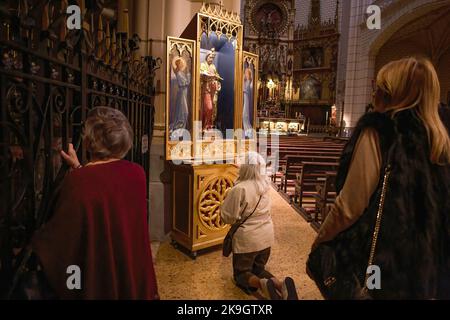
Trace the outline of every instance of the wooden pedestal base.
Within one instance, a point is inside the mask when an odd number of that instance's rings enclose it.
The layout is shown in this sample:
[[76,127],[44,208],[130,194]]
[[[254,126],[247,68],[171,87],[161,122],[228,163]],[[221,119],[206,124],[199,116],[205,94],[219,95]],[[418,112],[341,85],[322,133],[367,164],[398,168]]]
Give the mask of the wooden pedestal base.
[[237,169],[235,165],[227,164],[212,164],[210,165],[172,165],[172,196],[171,194],[173,220],[171,236],[174,244],[180,245],[186,249],[191,253],[191,257],[195,258],[198,250],[204,249],[222,244],[224,238],[230,226],[224,224],[220,218],[220,207],[226,194],[233,184],[237,177]]

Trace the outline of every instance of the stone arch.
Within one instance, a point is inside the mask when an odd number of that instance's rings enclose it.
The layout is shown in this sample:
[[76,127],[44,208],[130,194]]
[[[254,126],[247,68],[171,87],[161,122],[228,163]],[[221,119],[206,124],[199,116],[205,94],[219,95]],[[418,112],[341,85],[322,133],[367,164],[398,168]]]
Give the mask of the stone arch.
[[[372,98],[372,89],[375,72],[376,58],[379,51],[392,37],[397,32],[410,23],[437,9],[450,5],[450,0],[379,0],[375,1],[367,0],[352,0],[352,14],[357,22],[350,25],[350,34],[358,35],[354,38],[349,40],[349,48],[346,77],[345,99],[345,109],[343,118],[349,128],[351,128],[355,126],[360,116],[364,114],[367,104],[371,102]],[[369,30],[366,26],[366,18],[362,9],[367,5],[373,3],[381,6],[382,10],[381,16],[382,20],[381,30]]]
[[401,8],[401,14],[393,14],[396,8],[391,9],[391,14],[388,18],[387,22],[383,21],[381,33],[371,39],[368,46],[369,48],[369,57],[375,57],[382,46],[399,30],[409,23],[437,9],[450,5],[450,1],[448,0],[439,1],[427,0],[418,0],[414,1],[408,0],[402,0],[397,3],[395,7]]
[[[378,36],[372,39],[369,51],[370,69],[369,76],[373,78],[376,74],[380,67],[389,61],[401,58],[408,55],[424,56],[430,59],[435,66],[441,85],[441,101],[448,103],[450,99],[450,76],[446,71],[450,66],[450,41],[444,41],[445,31],[441,36],[442,29],[446,29],[450,25],[447,21],[450,16],[450,0],[433,2],[427,1],[418,1],[414,4],[414,11],[409,7],[404,8],[397,17],[393,16],[388,22],[389,23]],[[416,33],[422,24],[427,30],[425,33],[417,33],[418,39],[414,39]],[[429,38],[435,41],[429,42]],[[437,42],[441,45],[436,46]]]

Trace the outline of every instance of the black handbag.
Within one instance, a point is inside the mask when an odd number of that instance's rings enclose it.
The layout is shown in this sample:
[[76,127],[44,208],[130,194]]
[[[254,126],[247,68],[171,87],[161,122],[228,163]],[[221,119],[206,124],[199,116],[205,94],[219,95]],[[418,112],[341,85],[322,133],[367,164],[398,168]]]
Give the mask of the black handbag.
[[[368,275],[365,270],[353,270],[342,264],[337,253],[336,247],[337,243],[334,239],[328,242],[320,243],[310,254],[307,263],[307,273],[315,282],[325,299],[331,300],[354,299],[362,300],[371,299],[367,286]],[[375,224],[371,242],[370,252],[367,266],[371,266],[373,263],[383,210],[387,187],[392,166],[388,165],[385,168],[381,192]],[[362,286],[360,281],[361,274],[366,275]]]
[[[261,195],[255,207],[251,213],[246,217],[245,218],[238,221],[233,224],[226,235],[223,242],[223,256],[227,257],[231,254],[232,250],[232,243],[233,237],[238,228],[254,213],[259,204],[262,197]],[[242,211],[242,213],[244,213],[247,207],[248,203],[247,202]]]

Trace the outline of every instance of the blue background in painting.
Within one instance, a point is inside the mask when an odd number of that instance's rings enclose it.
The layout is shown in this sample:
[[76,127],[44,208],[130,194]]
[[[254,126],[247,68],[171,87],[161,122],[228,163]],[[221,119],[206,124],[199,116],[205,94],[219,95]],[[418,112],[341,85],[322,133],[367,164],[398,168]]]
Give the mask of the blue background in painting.
[[244,76],[243,81],[245,81],[245,69],[249,67],[251,67],[250,68],[252,72],[252,84],[251,88],[250,97],[249,102],[250,100],[249,113],[249,117],[252,127],[254,127],[254,122],[253,124],[254,116],[253,118],[254,112],[254,100],[255,80],[255,66],[251,63],[245,62],[244,65]]
[[221,82],[221,90],[218,94],[217,113],[216,123],[217,129],[221,130],[225,137],[225,129],[234,129],[234,98],[235,94],[234,87],[235,79],[234,75],[235,69],[235,48],[233,38],[230,42],[223,34],[219,39],[215,33],[211,33],[208,38],[204,33],[201,38],[201,42],[200,63],[204,62],[207,53],[214,47],[216,52],[214,63],[218,72],[223,79]]
[[[170,87],[169,110],[169,126],[173,124],[177,106],[176,105],[176,99],[179,87],[178,86],[178,82],[172,66],[172,62],[174,58],[179,56],[172,56],[170,62]],[[189,85],[187,98],[188,104],[188,111],[189,111],[187,123],[185,129],[191,131],[192,98],[192,73],[190,76],[190,81]],[[187,74],[191,73],[189,66],[191,65],[191,61],[187,61],[186,57],[183,56],[184,60],[186,61],[187,65],[185,72]],[[169,128],[165,129],[169,131]],[[170,140],[170,135],[169,138]]]

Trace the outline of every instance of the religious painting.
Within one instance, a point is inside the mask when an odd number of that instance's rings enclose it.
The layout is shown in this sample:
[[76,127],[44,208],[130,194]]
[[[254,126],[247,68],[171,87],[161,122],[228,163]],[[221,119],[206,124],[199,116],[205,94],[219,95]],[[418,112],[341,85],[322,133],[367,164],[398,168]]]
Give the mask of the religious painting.
[[167,116],[168,138],[169,141],[181,141],[186,134],[186,131],[192,130],[192,123],[193,87],[192,80],[194,61],[193,56],[194,42],[189,40],[185,40],[174,38],[169,38],[168,41],[169,46],[167,64],[167,85],[168,91],[167,96],[169,100],[167,104],[168,108]]
[[279,34],[283,33],[286,29],[288,24],[288,14],[286,6],[282,3],[267,2],[255,6],[252,9],[250,23],[253,29],[257,32],[261,34],[271,35]]
[[202,129],[206,130],[213,129],[215,121],[217,117],[217,107],[218,95],[221,90],[221,81],[225,79],[223,79],[218,72],[214,62],[215,56],[216,58],[215,48],[213,48],[206,54],[205,59],[200,66],[201,85],[202,119]]
[[215,32],[208,35],[204,32],[201,37],[200,52],[200,117],[202,124],[202,131],[206,131],[216,129],[222,131],[224,137],[226,129],[234,129],[234,108],[235,86],[235,63],[236,39],[233,37],[229,38],[223,34],[219,37]]
[[302,68],[306,69],[311,68],[318,68],[323,67],[324,59],[324,53],[323,48],[317,47],[315,48],[306,48],[302,49]]
[[305,77],[301,83],[300,90],[300,95],[301,93],[300,99],[303,100],[319,100],[321,97],[322,89],[322,85],[320,81],[316,76],[312,75],[309,75]]
[[254,134],[253,130],[255,111],[256,107],[255,102],[256,87],[257,73],[256,75],[257,69],[258,56],[244,51],[243,79],[243,98],[242,121],[242,126],[244,134],[244,137],[250,139],[254,138]]
[[279,26],[282,21],[282,14],[281,10],[277,5],[270,3],[266,3],[259,8],[256,14],[256,21],[259,22],[259,29],[264,32],[265,31],[275,31]]

